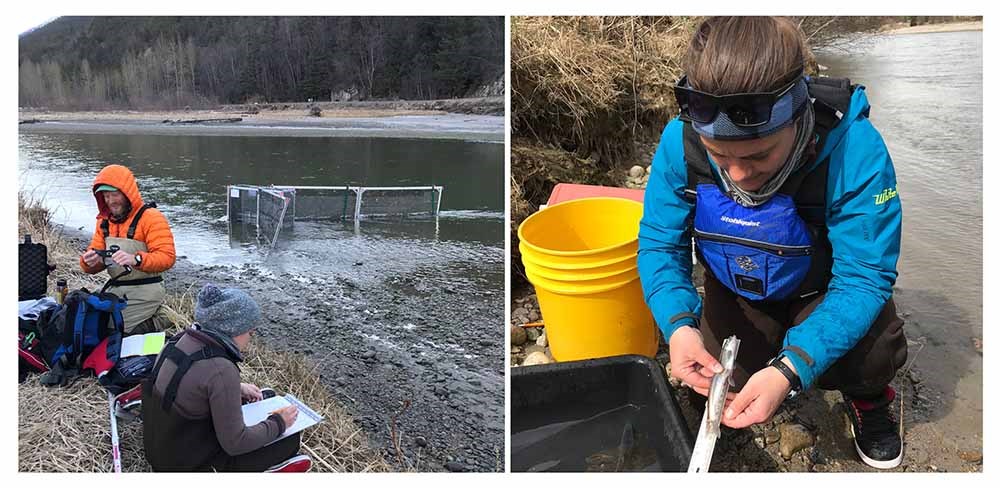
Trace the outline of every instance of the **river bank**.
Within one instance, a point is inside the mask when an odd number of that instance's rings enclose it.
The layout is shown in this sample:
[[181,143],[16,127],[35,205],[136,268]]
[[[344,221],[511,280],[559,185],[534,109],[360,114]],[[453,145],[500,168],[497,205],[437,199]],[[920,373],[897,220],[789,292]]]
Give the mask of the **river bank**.
[[910,26],[905,23],[887,26],[881,30],[880,34],[898,35],[907,34],[972,31],[983,31],[983,21],[941,23],[937,24],[926,24],[914,26]]
[[[722,436],[716,445],[710,470],[716,472],[875,472],[879,471],[862,463],[856,453],[844,403],[839,392],[812,389],[783,404],[769,422],[739,430],[724,428]],[[952,434],[942,430],[938,420],[940,410],[946,408],[951,400],[922,380],[929,374],[915,362],[926,344],[925,340],[909,337],[909,359],[907,365],[900,369],[892,385],[897,391],[904,435],[904,456],[902,465],[890,471],[903,472],[981,472],[983,460],[981,440],[978,449],[955,449],[948,438]],[[528,286],[512,292],[510,364],[513,368],[553,362],[543,327],[537,325],[542,316],[533,289]],[[667,375],[690,431],[697,434],[702,414],[693,404],[690,390],[669,376],[669,348],[662,341],[655,358]]]
[[[26,133],[142,135],[280,137],[359,137],[436,139],[502,143],[504,139],[503,117],[489,116],[441,114],[437,115],[406,115],[379,117],[351,117],[314,119],[307,116],[284,118],[245,117],[237,122],[177,124],[163,123],[156,114],[152,120],[149,114],[97,114],[63,113],[49,119],[50,115],[32,119],[39,121],[20,125],[19,132]],[[202,117],[218,118],[219,113],[205,113]]]
[[[269,347],[301,355],[316,364],[316,375],[325,389],[342,404],[392,469],[430,471],[493,471],[503,468],[503,342],[502,145],[480,142],[489,137],[503,141],[503,117],[447,114],[442,115],[369,117],[365,121],[449,139],[459,138],[454,130],[410,130],[427,119],[442,118],[458,130],[482,120],[484,129],[465,140],[425,140],[383,137],[390,129],[364,129],[362,138],[336,137],[346,132],[315,126],[327,139],[271,136],[301,136],[304,130],[294,123],[315,124],[316,120],[290,117],[275,127],[255,123],[242,129],[251,137],[227,137],[235,129],[213,124],[165,124],[155,119],[178,114],[140,114],[131,119],[86,120],[80,123],[57,121],[19,125],[21,188],[44,199],[81,249],[93,230],[94,196],[86,189],[104,163],[123,162],[136,174],[145,199],[157,201],[170,222],[179,254],[177,264],[164,275],[168,292],[191,295],[207,282],[244,288],[259,302],[265,319],[256,338]],[[303,185],[344,184],[349,182],[377,186],[436,184],[447,187],[440,220],[366,220],[355,227],[351,222],[303,221],[284,231],[274,249],[261,250],[252,230],[226,224],[225,185],[237,183]],[[146,136],[152,131],[191,131],[192,137]],[[322,118],[319,124],[354,124],[359,118]]]
[[[180,255],[175,266],[164,274],[168,294],[193,296],[207,282],[239,287],[251,294],[260,305],[263,318],[255,339],[270,349],[303,356],[315,366],[315,376],[361,429],[391,469],[423,471],[503,471],[504,424],[503,419],[503,334],[477,337],[476,328],[459,325],[503,322],[503,293],[498,289],[489,302],[479,301],[471,305],[460,290],[408,278],[402,273],[384,281],[334,276],[322,282],[286,274],[276,275],[255,266],[200,266]],[[75,248],[83,250],[91,236],[86,230],[61,229]],[[426,346],[410,350],[394,345],[399,336],[421,336]],[[457,347],[438,349],[438,344],[461,344]],[[425,306],[415,305],[412,301],[425,302]]]
[[[107,393],[92,377],[79,379],[69,386],[51,388],[40,385],[36,374],[31,374],[18,387],[18,470],[22,472],[108,472],[113,471]],[[346,472],[389,471],[394,469],[382,452],[370,446],[368,436],[344,408],[342,400],[334,398],[314,373],[316,366],[301,353],[278,351],[254,340],[245,352],[241,370],[242,381],[270,387],[281,393],[293,393],[325,418],[323,422],[303,432],[301,452],[313,458],[313,472]],[[51,223],[52,211],[19,193],[18,220],[18,235],[31,234],[34,240],[47,246],[49,263],[57,266],[50,276],[50,294],[56,278],[66,279],[72,288],[98,289],[104,283],[104,276],[84,274],[77,263],[79,252],[86,244],[87,236]],[[147,472],[151,470],[143,455],[142,424],[121,419],[118,424],[122,471],[127,472]],[[193,290],[168,293],[166,301],[167,312],[176,326],[168,333],[176,333],[193,320]]]
[[[472,140],[494,142],[504,142],[503,97],[486,97],[471,99],[412,101],[336,102],[249,105],[226,105],[213,109],[129,111],[114,110],[61,112],[30,108],[19,109],[19,130],[24,132],[192,135],[282,136],[297,137],[395,137]],[[320,108],[320,116],[309,115],[312,106]]]
[[[495,471],[503,469],[503,334],[482,332],[499,329],[503,314],[503,293],[500,289],[471,303],[464,287],[422,279],[411,269],[398,269],[389,277],[374,263],[356,262],[345,269],[328,264],[330,272],[308,274],[275,271],[285,266],[258,264],[202,266],[182,255],[164,275],[171,307],[192,310],[192,297],[207,282],[245,289],[259,302],[263,318],[254,341],[267,354],[261,362],[251,356],[243,370],[252,380],[295,394],[311,405],[331,405],[325,412],[336,435],[321,437],[327,450],[345,458],[328,461],[333,471],[393,470],[398,471]],[[107,433],[106,402],[101,416],[101,389],[88,379],[78,389],[43,389],[36,381],[20,386],[21,471],[108,471],[110,458],[101,451],[80,457],[95,459],[82,464],[63,462],[76,449],[65,446],[87,444],[69,432],[98,437]],[[105,276],[83,274],[75,261],[90,240],[92,229],[53,225],[51,231],[39,232],[36,225],[19,229],[19,234],[31,233],[35,241],[49,244],[50,262],[58,265],[50,280],[66,278],[72,288],[98,289]],[[52,425],[35,415],[47,403],[81,402],[81,415],[89,430],[81,430],[76,423]],[[131,470],[148,470],[142,455],[141,429],[123,426],[123,446],[132,446],[127,458]],[[52,213],[36,205],[24,205],[19,212],[20,221],[49,221]],[[190,312],[175,322],[190,324]],[[300,393],[307,387],[315,396]],[[109,448],[103,442],[91,448]]]

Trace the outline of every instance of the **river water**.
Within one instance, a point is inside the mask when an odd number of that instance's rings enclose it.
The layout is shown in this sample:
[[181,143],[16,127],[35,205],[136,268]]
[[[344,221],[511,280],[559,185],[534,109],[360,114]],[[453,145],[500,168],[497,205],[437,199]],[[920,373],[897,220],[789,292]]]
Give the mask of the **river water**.
[[[89,189],[96,173],[107,163],[126,164],[137,175],[144,200],[156,201],[172,225],[178,253],[201,265],[237,265],[255,263],[294,273],[308,273],[319,259],[333,268],[362,262],[379,273],[415,267],[431,269],[449,267],[454,275],[429,277],[435,279],[476,282],[485,288],[501,289],[503,282],[503,144],[448,140],[344,137],[321,138],[112,134],[20,133],[19,138],[20,188],[55,209],[55,221],[72,227],[92,229],[97,207]],[[353,224],[297,222],[292,230],[282,231],[276,250],[265,257],[252,239],[230,234],[224,219],[226,212],[226,188],[228,184],[326,186],[403,186],[444,185],[438,222],[364,222],[355,229]]]
[[[241,128],[237,131],[190,127],[176,134],[138,124],[47,124],[19,131],[19,188],[54,210],[53,220],[89,236],[95,225],[96,203],[89,189],[96,174],[106,163],[126,164],[136,175],[144,199],[156,201],[172,225],[178,255],[184,257],[166,274],[167,288],[176,292],[199,288],[208,281],[245,288],[261,305],[260,340],[279,349],[291,349],[316,359],[318,375],[377,446],[388,446],[390,417],[406,436],[402,455],[425,470],[440,470],[451,459],[474,471],[494,470],[503,446],[503,404],[504,168],[504,144],[485,141],[480,133],[470,140],[447,132],[436,138],[292,136],[299,133],[280,128]],[[226,222],[227,184],[310,186],[443,186],[439,219],[336,221],[296,221],[291,229],[282,229],[273,249],[259,248],[253,233],[231,232]],[[410,437],[429,438],[430,448],[419,449]]]
[[983,329],[983,177],[982,108],[983,64],[982,31],[885,36],[852,47],[846,52],[817,53],[818,62],[830,68],[823,74],[848,77],[855,83],[864,84],[871,104],[870,119],[883,136],[893,159],[903,211],[902,253],[899,262],[895,298],[906,320],[905,333],[911,342],[909,354],[941,402],[933,416],[947,441],[965,449],[981,446],[983,390],[981,341]]

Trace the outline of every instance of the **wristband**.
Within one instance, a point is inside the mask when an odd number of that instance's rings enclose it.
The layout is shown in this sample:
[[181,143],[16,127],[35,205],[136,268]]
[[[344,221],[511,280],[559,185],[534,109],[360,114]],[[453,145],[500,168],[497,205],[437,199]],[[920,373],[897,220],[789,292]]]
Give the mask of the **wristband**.
[[791,398],[801,391],[801,379],[785,363],[781,361],[782,355],[771,359],[767,364],[767,366],[776,368],[790,383],[791,389],[788,397]]

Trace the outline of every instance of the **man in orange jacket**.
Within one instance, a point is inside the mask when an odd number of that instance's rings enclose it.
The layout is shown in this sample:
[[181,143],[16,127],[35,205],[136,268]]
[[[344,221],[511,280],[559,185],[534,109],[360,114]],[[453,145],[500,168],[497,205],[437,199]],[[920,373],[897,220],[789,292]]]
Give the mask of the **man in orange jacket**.
[[[107,290],[117,295],[127,297],[127,305],[123,312],[125,335],[140,334],[163,330],[170,324],[161,307],[166,294],[161,274],[174,265],[176,258],[173,236],[169,224],[163,214],[152,205],[145,203],[140,194],[135,178],[129,169],[120,165],[109,165],[102,169],[94,180],[92,188],[99,210],[95,232],[88,248],[80,257],[81,268],[92,275],[106,269],[111,278],[118,277],[116,283]],[[116,246],[116,251],[105,257],[96,251],[111,251]]]

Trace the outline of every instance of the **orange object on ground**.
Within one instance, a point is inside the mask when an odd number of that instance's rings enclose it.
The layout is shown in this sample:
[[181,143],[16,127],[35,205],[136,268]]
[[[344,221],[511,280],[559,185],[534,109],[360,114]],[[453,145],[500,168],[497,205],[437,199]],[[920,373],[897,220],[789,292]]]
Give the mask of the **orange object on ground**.
[[553,205],[563,202],[576,199],[592,197],[613,197],[629,199],[639,202],[643,202],[644,194],[644,190],[579,184],[559,183],[553,189],[547,202],[547,205]]

